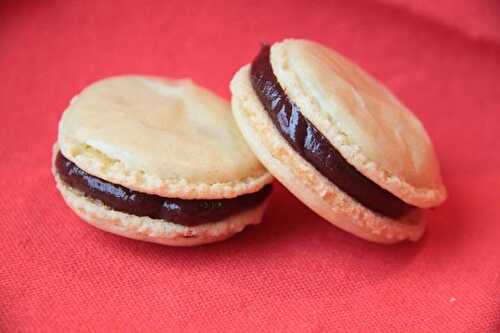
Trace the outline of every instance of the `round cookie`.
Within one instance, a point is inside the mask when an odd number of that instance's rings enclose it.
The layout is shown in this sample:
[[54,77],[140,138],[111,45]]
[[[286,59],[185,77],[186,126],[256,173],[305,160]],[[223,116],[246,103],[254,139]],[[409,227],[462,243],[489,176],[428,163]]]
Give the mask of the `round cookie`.
[[357,66],[333,51],[316,43],[304,40],[286,40],[269,47],[265,45],[252,63],[243,67],[236,73],[231,83],[233,113],[240,129],[253,151],[270,172],[303,202],[318,214],[333,224],[364,239],[382,243],[393,243],[407,239],[417,241],[425,231],[425,222],[422,218],[422,209],[437,206],[446,199],[446,190],[441,179],[439,167],[431,141],[421,123],[386,88]]
[[123,236],[167,245],[182,246],[198,245],[228,238],[248,225],[260,223],[268,200],[272,178],[249,149],[233,120],[228,102],[187,80],[169,80],[155,77],[123,76],[105,79],[92,84],[73,99],[61,118],[57,142],[53,152],[53,171],[57,186],[67,204],[84,220],[101,229]]

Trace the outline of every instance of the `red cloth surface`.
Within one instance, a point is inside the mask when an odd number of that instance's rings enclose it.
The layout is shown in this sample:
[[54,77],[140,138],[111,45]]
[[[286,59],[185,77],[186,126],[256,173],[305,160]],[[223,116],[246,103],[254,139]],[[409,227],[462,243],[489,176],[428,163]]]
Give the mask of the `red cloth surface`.
[[[307,332],[330,331],[365,332],[500,332],[500,115],[500,3],[496,1],[313,1],[193,1],[4,1],[0,2],[0,73],[3,81],[0,93],[0,331],[224,331]],[[125,239],[99,231],[79,220],[62,201],[50,173],[51,146],[55,140],[58,120],[72,96],[94,80],[117,74],[134,73],[187,77],[229,98],[228,84],[234,72],[256,54],[260,43],[276,41],[286,37],[302,37],[317,40],[350,57],[388,85],[423,121],[435,143],[450,198],[443,206],[428,213],[428,231],[420,243],[383,246],[365,242],[331,226],[309,210],[281,186],[277,186],[263,224],[250,228],[226,242],[194,248],[171,248]]]

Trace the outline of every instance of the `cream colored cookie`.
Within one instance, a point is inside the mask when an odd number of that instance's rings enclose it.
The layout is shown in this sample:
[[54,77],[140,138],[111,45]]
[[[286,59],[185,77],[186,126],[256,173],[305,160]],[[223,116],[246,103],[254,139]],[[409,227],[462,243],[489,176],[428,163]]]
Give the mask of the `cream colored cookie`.
[[251,152],[238,130],[231,116],[229,104],[221,98],[187,80],[174,81],[155,77],[123,76],[105,79],[92,84],[73,99],[63,115],[59,125],[58,142],[63,155],[87,172],[108,181],[141,192],[185,199],[231,198],[247,193],[255,192],[273,179]]
[[201,199],[229,199],[257,192],[272,181],[272,177],[253,154],[245,142],[232,117],[229,104],[219,97],[187,80],[174,81],[155,77],[123,76],[101,80],[88,87],[71,101],[60,122],[58,140],[53,149],[53,171],[57,186],[67,204],[83,219],[92,225],[109,232],[130,238],[174,246],[191,246],[223,240],[244,229],[247,225],[260,223],[269,198],[252,207],[218,221],[192,226],[186,226],[160,219],[134,215],[116,210],[82,191],[70,186],[62,180],[55,166],[56,157],[59,152],[67,159],[92,176],[137,192],[171,198],[188,200]]
[[419,120],[380,83],[356,65],[332,50],[311,41],[291,39],[272,45],[270,59],[274,73],[279,83],[291,100],[298,105],[304,117],[313,123],[350,164],[371,180],[409,204],[424,208],[432,207],[441,204],[446,198],[446,190],[441,179],[439,167],[432,143]]
[[113,210],[96,200],[87,197],[81,192],[73,189],[60,180],[56,173],[55,177],[57,186],[65,201],[79,217],[91,225],[108,232],[128,238],[173,246],[193,246],[216,242],[226,239],[243,230],[246,226],[260,223],[267,204],[267,200],[256,207],[225,219],[221,221],[190,227],[177,224],[162,220],[136,216]]
[[403,221],[398,221],[375,214],[352,199],[323,176],[311,165],[292,149],[275,127],[254,92],[249,79],[250,67],[249,64],[237,72],[231,83],[233,114],[244,136],[252,149],[269,171],[297,197],[319,215],[339,227],[358,236],[371,241],[382,243],[395,243],[406,239],[414,241],[418,240],[423,234],[425,227],[424,221],[420,218],[421,212],[417,210],[405,217]]

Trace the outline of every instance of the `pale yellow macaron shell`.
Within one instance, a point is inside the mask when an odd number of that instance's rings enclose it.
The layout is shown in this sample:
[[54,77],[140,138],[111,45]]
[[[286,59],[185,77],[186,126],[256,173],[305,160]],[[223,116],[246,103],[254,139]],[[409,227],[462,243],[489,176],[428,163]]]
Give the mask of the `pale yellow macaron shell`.
[[99,81],[88,87],[72,100],[60,121],[58,142],[63,155],[91,174],[137,191],[185,199],[234,197],[247,193],[257,191],[273,179],[251,152],[236,126],[230,112],[230,106],[225,100],[187,80],[176,81],[153,77],[135,76],[121,76]]
[[155,219],[145,216],[137,216],[110,209],[97,200],[90,199],[81,192],[72,188],[63,182],[54,170],[57,186],[65,201],[79,217],[91,225],[108,232],[129,238],[173,246],[192,246],[210,243],[226,239],[243,230],[246,226],[261,223],[268,200],[253,208],[216,222],[193,226],[186,226],[159,219]]
[[302,114],[318,128],[350,163],[363,174],[407,203],[424,208],[440,204],[446,197],[446,191],[442,183],[439,167],[432,143],[419,120],[409,111],[381,84],[363,70],[334,51],[316,43],[304,40],[286,40],[271,47],[271,64],[278,81],[292,101],[299,106]]
[[421,210],[416,210],[399,220],[395,220],[379,215],[364,207],[342,191],[322,175],[309,163],[298,154],[279,133],[268,114],[260,102],[252,87],[250,80],[250,66],[246,65],[236,73],[231,83],[233,113],[238,125],[253,151],[276,178],[305,204],[319,215],[340,228],[367,240],[382,243],[395,243],[408,239],[416,242],[423,235],[425,228],[425,221],[421,219]]

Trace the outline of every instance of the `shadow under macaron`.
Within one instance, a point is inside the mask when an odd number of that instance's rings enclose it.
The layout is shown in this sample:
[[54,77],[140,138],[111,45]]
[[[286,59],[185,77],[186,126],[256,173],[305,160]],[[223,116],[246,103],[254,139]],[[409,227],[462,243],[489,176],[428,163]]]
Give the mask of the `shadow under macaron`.
[[171,247],[132,240],[95,230],[103,235],[96,238],[100,242],[106,242],[106,247],[126,248],[134,252],[136,256],[147,257],[147,261],[166,260],[172,265],[180,264],[182,267],[189,258],[203,256],[205,264],[222,261],[227,263],[238,262],[242,265],[252,266],[252,260],[266,260],[278,256],[283,260],[282,264],[286,267],[286,261],[300,261],[305,256],[312,258],[320,258],[321,263],[326,264],[342,261],[344,267],[360,265],[366,267],[368,273],[371,266],[375,270],[382,265],[388,266],[383,275],[389,275],[404,269],[425,245],[427,240],[425,236],[417,243],[408,242],[392,245],[383,245],[369,242],[352,235],[332,225],[317,215],[305,206],[281,185],[275,181],[274,190],[268,208],[260,224],[246,227],[243,231],[224,241],[195,247],[181,248]]

